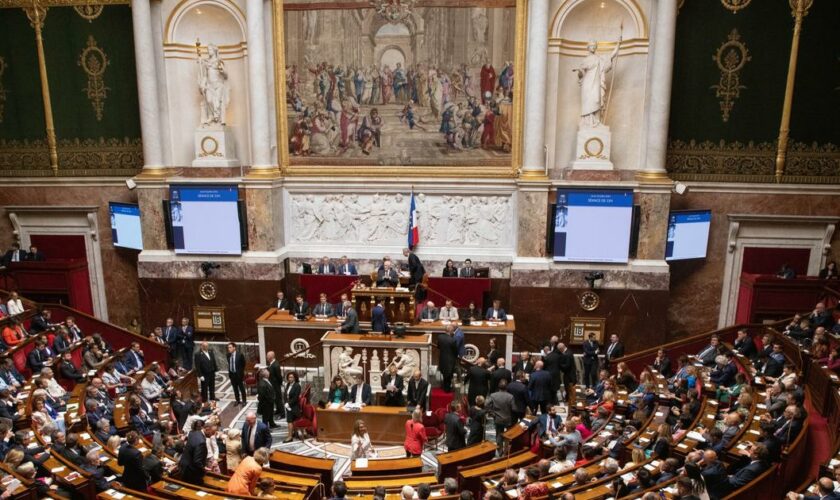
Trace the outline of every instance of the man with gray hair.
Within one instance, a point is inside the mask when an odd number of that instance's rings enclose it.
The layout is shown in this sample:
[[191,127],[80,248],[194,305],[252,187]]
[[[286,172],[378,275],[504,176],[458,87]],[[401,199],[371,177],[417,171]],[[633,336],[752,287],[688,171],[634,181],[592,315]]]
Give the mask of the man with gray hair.
[[359,321],[357,313],[353,307],[351,302],[348,300],[343,303],[345,315],[344,319],[340,323],[337,329],[338,333],[359,333]]
[[274,420],[274,414],[275,390],[269,380],[269,370],[265,368],[259,369],[259,380],[257,386],[257,395],[258,403],[257,408],[258,412],[262,417],[263,422],[271,429],[278,427]]
[[458,493],[458,484],[456,479],[451,477],[447,477],[444,481],[443,485],[444,487],[444,495],[453,495]]

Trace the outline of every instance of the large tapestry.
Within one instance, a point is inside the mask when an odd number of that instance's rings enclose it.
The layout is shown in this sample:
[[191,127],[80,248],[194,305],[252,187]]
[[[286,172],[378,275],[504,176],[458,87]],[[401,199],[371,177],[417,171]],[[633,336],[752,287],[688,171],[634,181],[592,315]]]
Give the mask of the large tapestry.
[[280,140],[292,172],[297,168],[311,172],[313,167],[350,167],[357,171],[387,167],[459,167],[445,170],[448,174],[487,175],[512,175],[519,138],[518,109],[521,75],[517,74],[518,50],[518,14],[515,1],[416,1],[322,2],[286,0],[283,4],[284,107],[281,111]]

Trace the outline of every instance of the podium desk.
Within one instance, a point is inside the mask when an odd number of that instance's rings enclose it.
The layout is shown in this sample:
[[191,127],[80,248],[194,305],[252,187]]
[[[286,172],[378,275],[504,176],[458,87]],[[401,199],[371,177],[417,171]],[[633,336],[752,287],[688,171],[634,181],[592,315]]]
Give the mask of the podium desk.
[[353,461],[351,465],[351,475],[354,477],[371,476],[388,476],[412,474],[422,472],[423,464],[421,457],[412,457],[410,458],[384,459],[368,459],[366,467],[357,467],[357,462]]
[[376,299],[381,297],[388,322],[392,324],[399,322],[410,324],[415,323],[416,311],[416,306],[414,292],[404,288],[384,288],[357,286],[352,289],[352,300],[354,307],[358,314],[360,322],[370,322],[373,308],[376,304]]
[[357,411],[348,411],[342,406],[338,408],[317,408],[318,437],[322,440],[349,443],[351,438],[355,421],[361,419],[365,421],[373,445],[379,444],[402,445],[405,441],[405,423],[411,416],[404,407],[366,406]]

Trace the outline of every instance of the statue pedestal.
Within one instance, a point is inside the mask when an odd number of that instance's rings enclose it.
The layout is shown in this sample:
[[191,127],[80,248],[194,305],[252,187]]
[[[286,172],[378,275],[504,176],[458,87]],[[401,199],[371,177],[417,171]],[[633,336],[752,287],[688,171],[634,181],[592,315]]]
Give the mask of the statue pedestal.
[[613,170],[613,164],[610,160],[611,134],[609,128],[603,124],[596,127],[583,127],[579,128],[577,136],[577,146],[575,158],[572,164],[572,170]]
[[240,161],[236,158],[235,147],[235,142],[231,128],[227,126],[219,125],[197,128],[195,132],[195,147],[196,157],[192,163],[192,167],[236,167],[240,165]]

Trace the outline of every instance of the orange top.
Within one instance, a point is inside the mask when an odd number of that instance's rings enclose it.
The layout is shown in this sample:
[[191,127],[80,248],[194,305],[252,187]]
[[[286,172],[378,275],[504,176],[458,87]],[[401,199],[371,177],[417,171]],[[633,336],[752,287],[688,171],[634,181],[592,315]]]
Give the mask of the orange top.
[[253,458],[249,456],[242,460],[231,477],[226,490],[229,493],[245,495],[253,495],[254,490],[262,472],[262,468]]
[[3,339],[6,345],[12,346],[16,345],[22,342],[24,339],[23,335],[19,328],[19,327],[13,329],[10,325],[4,328],[2,335]]

